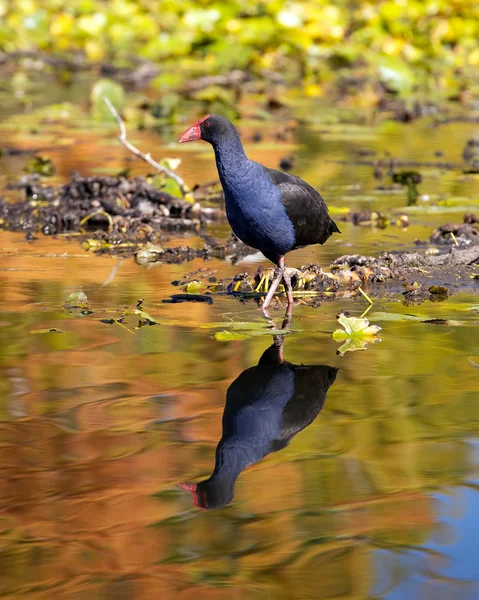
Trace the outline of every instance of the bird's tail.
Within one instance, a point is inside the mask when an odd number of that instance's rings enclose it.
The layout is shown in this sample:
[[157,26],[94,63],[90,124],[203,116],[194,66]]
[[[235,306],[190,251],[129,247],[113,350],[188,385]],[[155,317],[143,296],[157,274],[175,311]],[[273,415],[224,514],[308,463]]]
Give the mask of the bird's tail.
[[341,232],[336,223],[331,219],[330,222],[329,233],[332,234],[336,232],[337,233],[341,233]]

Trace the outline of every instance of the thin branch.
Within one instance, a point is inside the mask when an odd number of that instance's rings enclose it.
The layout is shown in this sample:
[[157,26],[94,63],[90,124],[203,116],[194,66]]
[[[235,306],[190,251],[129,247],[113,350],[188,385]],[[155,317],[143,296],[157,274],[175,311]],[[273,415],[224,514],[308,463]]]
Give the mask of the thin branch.
[[373,302],[369,296],[365,293],[361,287],[359,287],[358,290],[362,295],[368,302],[372,307],[373,303]]
[[120,257],[112,269],[110,273],[105,281],[102,285],[102,289],[103,287],[109,285],[114,279],[124,259],[123,257]]
[[104,96],[103,99],[120,128],[120,132],[119,141],[131,152],[136,156],[144,160],[145,161],[158,171],[162,173],[176,182],[180,188],[183,196],[187,193],[188,189],[182,178],[172,170],[162,165],[153,159],[149,153],[146,154],[142,152],[130,143],[127,139],[127,133],[125,123],[109,99],[110,98]]

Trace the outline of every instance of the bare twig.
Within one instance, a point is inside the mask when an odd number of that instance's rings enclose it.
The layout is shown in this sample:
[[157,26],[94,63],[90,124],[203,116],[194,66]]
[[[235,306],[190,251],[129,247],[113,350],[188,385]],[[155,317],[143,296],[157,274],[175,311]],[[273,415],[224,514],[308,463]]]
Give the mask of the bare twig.
[[123,258],[119,258],[105,281],[102,285],[102,289],[103,287],[110,284],[114,279],[124,259]]
[[358,289],[358,290],[364,298],[368,301],[369,305],[373,305],[373,301],[371,299],[364,291],[360,286]]
[[81,227],[92,218],[96,216],[103,216],[108,220],[109,224],[109,228],[110,230],[113,226],[113,220],[110,214],[104,211],[99,210],[101,211],[96,211],[88,215],[80,221],[79,225]]
[[118,124],[120,128],[120,132],[119,141],[131,152],[136,156],[144,160],[154,168],[176,182],[180,188],[184,197],[188,191],[189,191],[183,179],[173,171],[154,160],[149,153],[146,154],[142,152],[130,143],[127,139],[127,135],[125,123],[109,99],[104,96],[103,99]]

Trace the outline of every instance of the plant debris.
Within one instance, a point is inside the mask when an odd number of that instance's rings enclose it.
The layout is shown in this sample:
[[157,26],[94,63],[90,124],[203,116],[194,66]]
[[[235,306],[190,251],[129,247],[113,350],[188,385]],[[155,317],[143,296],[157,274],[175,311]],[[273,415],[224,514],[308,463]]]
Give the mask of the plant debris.
[[[328,301],[347,296],[360,297],[362,287],[372,290],[371,295],[383,296],[393,292],[402,292],[405,304],[417,304],[427,300],[434,301],[444,300],[452,293],[451,288],[457,289],[474,286],[470,270],[475,265],[479,265],[479,243],[465,248],[458,248],[454,246],[437,254],[413,252],[385,252],[377,257],[357,255],[344,255],[336,259],[330,266],[330,270],[325,270],[317,263],[289,269],[294,294],[303,300],[309,297],[313,303]],[[238,273],[228,285],[228,293],[237,295],[244,299],[253,298],[258,301],[267,290],[273,275],[273,269],[264,269],[261,265],[253,276],[245,272]],[[285,291],[281,285],[279,291]]]
[[353,211],[341,216],[337,217],[340,221],[353,223],[356,226],[365,226],[376,227],[380,229],[384,229],[390,225],[395,225],[399,227],[406,228],[409,226],[409,217],[405,214],[401,214],[395,217],[389,217],[377,211],[365,210],[361,211]]
[[[200,258],[207,260],[214,258],[230,260],[232,264],[235,264],[241,259],[246,256],[257,253],[257,251],[247,246],[237,238],[233,233],[226,242],[220,241],[209,235],[201,233],[204,243],[203,248],[193,248],[189,246],[180,246],[164,248],[157,244],[148,243],[136,250],[135,255],[135,259],[138,264],[156,263],[157,262],[178,264]],[[96,250],[102,251],[101,247]]]
[[123,243],[135,244],[158,241],[161,231],[199,231],[207,221],[218,219],[223,215],[222,209],[211,207],[203,208],[197,201],[189,202],[156,188],[144,177],[127,178],[123,177],[83,177],[73,174],[69,183],[56,187],[45,185],[39,181],[38,176],[27,176],[9,188],[23,191],[25,200],[14,203],[0,200],[0,211],[1,227],[14,231],[41,232],[47,235],[83,233],[95,242],[89,246],[96,250]]
[[476,216],[472,215],[464,215],[469,220],[461,224],[447,224],[440,226],[434,230],[430,237],[431,243],[442,245],[468,245],[472,243],[479,243],[479,226],[472,219]]

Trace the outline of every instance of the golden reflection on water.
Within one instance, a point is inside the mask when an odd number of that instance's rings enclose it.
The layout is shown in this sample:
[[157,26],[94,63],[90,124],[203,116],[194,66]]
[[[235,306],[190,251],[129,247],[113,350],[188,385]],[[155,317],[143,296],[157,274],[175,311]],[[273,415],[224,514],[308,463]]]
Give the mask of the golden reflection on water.
[[[296,307],[292,334],[285,338],[285,358],[296,364],[325,364],[341,368],[320,416],[285,448],[244,470],[237,481],[234,503],[219,511],[197,511],[177,482],[202,480],[212,472],[227,389],[242,371],[254,365],[272,340],[267,333],[233,343],[216,342],[209,322],[248,321],[261,319],[255,306],[219,296],[212,307],[204,304],[166,305],[160,301],[176,290],[169,282],[205,265],[220,277],[255,268],[252,264],[234,266],[216,261],[143,268],[125,259],[112,282],[106,284],[117,259],[84,253],[75,241],[44,238],[30,245],[21,234],[0,233],[0,594],[7,598],[113,599],[173,598],[177,599],[326,598],[355,600],[370,598],[478,598],[477,575],[469,558],[476,552],[466,533],[477,529],[479,458],[479,372],[468,359],[477,355],[477,311],[471,309],[475,296],[454,296],[446,303],[404,308],[384,300],[375,309],[462,320],[463,326],[453,327],[404,322],[382,323],[382,343],[340,358],[331,337],[339,304],[326,304],[316,309]],[[389,229],[387,234],[345,226],[345,237],[335,245],[294,254],[294,264],[327,259],[348,251],[343,244],[376,251],[392,232],[398,245],[410,243],[415,236],[430,230],[420,218],[409,233]],[[81,156],[87,173],[108,146],[113,157],[107,165],[117,168],[129,163],[111,140],[92,153],[91,140],[82,139],[76,147],[66,143],[56,158],[58,182],[65,177]],[[129,330],[100,322],[136,305],[140,297],[159,325]],[[304,162],[304,174],[317,175],[315,183],[345,185],[354,179],[350,169]],[[93,313],[78,319],[62,307],[68,293],[81,287],[87,293]],[[256,158],[272,166],[286,148],[257,150]],[[18,175],[22,167],[19,157],[2,158],[4,170]],[[358,315],[364,307],[346,299],[340,307]],[[211,157],[201,161],[203,179],[213,175]],[[185,156],[187,172],[198,173],[196,161]],[[404,148],[403,134],[392,137],[391,146]],[[457,182],[456,193],[464,193],[471,182]],[[413,156],[422,137],[410,141]],[[60,333],[31,333],[55,327]],[[331,198],[347,203],[333,190]],[[459,152],[460,134],[452,145]],[[144,133],[146,142],[153,145],[153,137]],[[357,176],[365,183],[371,173]],[[431,174],[430,187],[439,185]]]
[[[0,593],[7,597],[55,598],[367,598],[381,577],[383,587],[400,587],[412,574],[390,567],[405,553],[422,552],[420,569],[426,586],[441,575],[446,590],[451,583],[443,571],[448,559],[426,548],[432,539],[442,536],[443,551],[460,542],[453,524],[444,530],[433,489],[450,490],[476,479],[479,460],[472,458],[470,440],[479,434],[478,374],[466,359],[473,351],[475,329],[385,325],[381,344],[342,359],[335,355],[336,345],[323,331],[333,330],[336,305],[296,311],[296,326],[304,331],[285,338],[285,358],[291,362],[339,365],[340,371],[323,410],[311,426],[298,434],[287,448],[246,469],[237,480],[235,501],[223,510],[203,512],[193,508],[188,494],[177,487],[179,481],[203,479],[212,472],[227,387],[245,369],[254,365],[271,342],[269,334],[230,344],[218,343],[204,323],[224,320],[227,313],[239,320],[260,319],[256,308],[220,298],[214,305],[161,305],[161,298],[172,292],[169,281],[198,264],[142,269],[129,260],[111,285],[101,288],[115,260],[108,258],[80,258],[78,247],[63,241],[48,245],[61,257],[43,256],[46,242],[31,246],[13,234],[2,234],[3,247],[13,250],[2,261],[0,296],[1,387],[0,468]],[[141,299],[161,325],[129,331],[99,322],[109,311]],[[94,314],[75,319],[63,309],[64,292],[82,283]],[[34,329],[55,327],[64,333],[31,334]],[[25,244],[26,252],[13,253],[16,243]],[[417,310],[443,310],[432,304]],[[458,505],[459,520],[467,509]],[[210,267],[228,269],[216,261]]]

